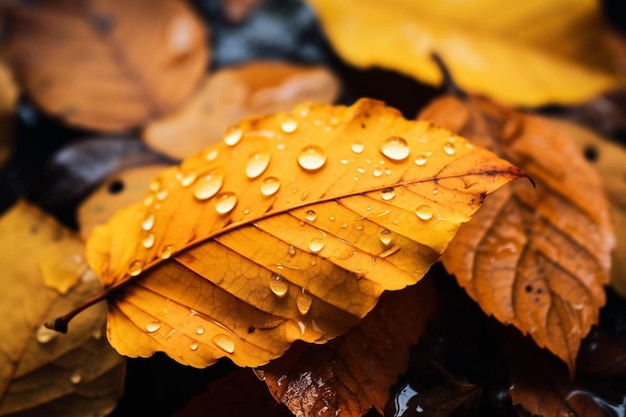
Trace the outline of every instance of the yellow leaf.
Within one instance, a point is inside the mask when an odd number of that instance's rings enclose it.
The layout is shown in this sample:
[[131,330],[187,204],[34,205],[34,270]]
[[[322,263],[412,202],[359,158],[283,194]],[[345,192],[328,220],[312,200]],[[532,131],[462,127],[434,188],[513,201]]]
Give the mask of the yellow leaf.
[[530,106],[552,103],[582,102],[606,90],[624,85],[613,70],[596,0],[583,0],[529,1],[506,4],[496,0],[475,0],[467,2],[415,0],[369,1],[355,0],[309,0],[316,11],[331,42],[341,56],[352,64],[362,67],[377,66],[394,69],[430,84],[441,83],[440,72],[430,57],[433,52],[439,54],[450,69],[459,85],[470,92],[487,95],[501,102]]
[[0,218],[0,262],[2,266],[0,302],[0,331],[3,335],[0,340],[0,415],[61,415],[66,416],[105,415],[114,407],[123,390],[125,362],[109,345],[104,337],[105,309],[97,307],[77,319],[69,333],[63,337],[58,337],[58,333],[43,327],[43,320],[65,312],[79,301],[100,291],[101,287],[92,271],[67,268],[47,268],[48,273],[59,272],[70,276],[74,285],[65,296],[46,286],[41,271],[42,262],[54,265],[63,265],[68,259],[71,266],[85,263],[82,254],[84,247],[76,237],[38,210],[23,202],[19,202]]
[[109,307],[108,336],[114,348],[128,356],[148,356],[160,350],[182,363],[202,368],[225,356],[242,366],[257,366],[281,355],[294,340],[322,343],[348,330],[372,309],[383,291],[400,289],[418,282],[452,239],[459,226],[477,210],[486,194],[522,174],[517,168],[457,136],[428,123],[404,120],[398,111],[373,100],[361,100],[352,106],[302,105],[290,112],[246,120],[225,132],[224,141],[163,172],[150,185],[146,199],[117,213],[107,225],[96,227],[87,244],[87,258],[107,289]]

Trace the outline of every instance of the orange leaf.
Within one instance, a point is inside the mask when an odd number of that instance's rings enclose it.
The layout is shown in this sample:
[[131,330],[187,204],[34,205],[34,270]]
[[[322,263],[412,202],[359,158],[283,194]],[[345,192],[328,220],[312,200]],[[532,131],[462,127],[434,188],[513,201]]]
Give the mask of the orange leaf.
[[138,125],[179,105],[194,89],[202,76],[209,58],[204,25],[183,1],[163,0],[144,2],[130,2],[122,0],[91,1],[87,8],[82,1],[72,0],[67,2],[20,3],[9,10],[12,31],[9,40],[9,56],[27,91],[42,108],[74,125],[103,130],[122,130]]
[[486,313],[494,315],[500,322],[512,324],[565,361],[572,371],[581,339],[587,334],[592,324],[597,323],[599,308],[606,302],[602,285],[608,281],[610,252],[615,243],[609,220],[608,205],[598,176],[569,141],[549,122],[536,116],[522,114],[476,98],[462,102],[452,97],[446,97],[433,103],[419,117],[432,120],[489,148],[523,168],[536,183],[536,190],[518,183],[495,194],[471,222],[464,226],[442,259],[446,267]]
[[375,309],[358,325],[340,337],[323,346],[299,344],[292,346],[285,355],[256,370],[258,376],[265,381],[276,400],[287,405],[295,415],[308,416],[363,416],[373,405],[381,414],[389,396],[389,388],[407,367],[410,347],[416,344],[425,329],[427,320],[435,313],[435,289],[429,281],[423,281],[417,285],[400,292],[385,294]]
[[299,103],[306,101],[326,102],[331,103],[338,95],[339,85],[334,75],[324,68],[283,63],[262,61],[248,63],[237,67],[223,69],[207,76],[203,85],[189,102],[178,111],[148,125],[143,135],[147,143],[153,148],[175,158],[183,158],[201,150],[210,145],[219,142],[225,129],[245,117],[289,110]]
[[166,170],[152,182],[146,200],[119,211],[106,225],[96,227],[87,245],[87,258],[107,289],[109,309],[108,336],[116,350],[128,356],[149,356],[156,351],[163,351],[180,362],[202,368],[225,356],[242,366],[259,366],[281,355],[294,340],[322,343],[350,329],[374,307],[381,293],[415,284],[438,258],[462,222],[466,222],[479,207],[486,194],[522,174],[517,168],[446,130],[422,122],[406,121],[397,111],[372,100],[361,100],[352,106],[302,105],[290,112],[249,119],[228,130],[222,143],[185,160],[180,166]]

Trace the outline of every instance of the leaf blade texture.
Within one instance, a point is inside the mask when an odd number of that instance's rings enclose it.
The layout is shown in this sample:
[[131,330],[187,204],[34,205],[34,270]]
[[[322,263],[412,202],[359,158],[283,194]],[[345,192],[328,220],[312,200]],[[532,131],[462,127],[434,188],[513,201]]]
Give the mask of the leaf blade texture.
[[349,107],[304,104],[287,113],[248,119],[226,131],[223,142],[183,161],[181,165],[165,171],[152,182],[146,199],[117,213],[107,225],[96,227],[87,244],[87,258],[109,292],[109,340],[120,353],[130,356],[147,356],[161,350],[182,363],[204,368],[225,355],[241,366],[257,366],[281,355],[294,340],[322,343],[345,332],[371,310],[384,290],[398,290],[419,281],[445,248],[459,226],[477,210],[486,194],[522,174],[519,169],[441,128],[405,120],[398,111],[366,98]]
[[492,197],[470,223],[463,227],[442,259],[447,270],[454,274],[460,284],[485,312],[531,336],[539,346],[545,347],[566,362],[572,372],[581,340],[598,320],[599,309],[605,302],[604,284],[609,281],[610,256],[615,240],[609,219],[608,204],[598,176],[568,139],[546,120],[537,116],[522,114],[482,99],[470,98],[466,103],[452,97],[446,97],[433,103],[420,115],[467,136],[479,144],[520,165],[536,183],[536,190],[518,183]]

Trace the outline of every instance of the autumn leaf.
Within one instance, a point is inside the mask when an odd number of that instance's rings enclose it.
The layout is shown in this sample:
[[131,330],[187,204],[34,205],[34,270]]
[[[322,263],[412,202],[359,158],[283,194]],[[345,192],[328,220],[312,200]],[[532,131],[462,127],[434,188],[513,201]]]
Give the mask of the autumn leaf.
[[81,237],[87,239],[96,225],[104,223],[122,208],[139,200],[145,196],[145,192],[151,180],[168,166],[160,164],[154,164],[154,165],[132,168],[124,170],[110,178],[87,198],[83,202],[78,209],[77,213],[80,232]]
[[4,61],[0,59],[0,167],[2,167],[9,158],[12,152],[13,146],[13,127],[12,118],[19,93],[19,88],[15,82],[13,74]]
[[181,159],[220,141],[225,129],[245,117],[254,116],[289,110],[301,102],[310,101],[331,103],[336,99],[339,89],[338,81],[327,69],[317,66],[308,66],[268,61],[258,61],[220,70],[208,75],[203,85],[189,102],[174,113],[149,124],[144,131],[143,137],[151,147],[172,157]]
[[556,125],[560,131],[567,133],[567,137],[575,143],[579,150],[598,172],[600,176],[610,204],[611,218],[614,227],[617,244],[612,254],[611,277],[611,285],[622,297],[626,297],[626,168],[624,164],[626,160],[626,150],[621,146],[593,133],[589,130],[571,123],[552,119],[551,123]]
[[[373,308],[383,290],[397,290],[418,282],[446,247],[461,223],[468,220],[488,193],[522,174],[517,168],[442,128],[403,119],[398,111],[373,100],[361,100],[351,107],[303,104],[290,112],[249,119],[227,131],[223,142],[189,158],[179,166],[166,170],[151,183],[145,200],[120,211],[105,225],[96,227],[87,244],[87,259],[104,283],[109,306],[108,335],[111,343],[122,355],[146,357],[160,350],[182,363],[202,368],[225,356],[242,366],[258,366],[282,355],[294,340],[322,343],[347,331]],[[62,329],[71,315],[57,320],[57,326]]]
[[460,3],[454,0],[433,2],[428,0],[360,1],[308,0],[314,8],[329,39],[341,57],[352,64],[361,67],[379,66],[396,70],[430,84],[440,84],[442,75],[430,56],[434,52],[441,56],[449,67],[459,85],[467,91],[488,96],[500,102],[529,106],[553,103],[573,103],[585,101],[598,94],[625,85],[613,67],[597,2],[593,0],[528,1],[505,7],[498,0],[478,0]]
[[294,344],[283,356],[256,370],[257,375],[265,381],[276,400],[287,405],[294,415],[317,417],[329,416],[358,417],[364,416],[373,405],[382,414],[389,395],[389,387],[394,384],[399,375],[406,370],[411,346],[416,344],[425,329],[427,321],[434,315],[436,307],[434,286],[426,280],[403,291],[384,294],[376,308],[358,325],[343,335],[324,345]]
[[0,218],[0,263],[3,267],[2,282],[3,291],[0,295],[0,311],[3,317],[0,328],[4,336],[0,340],[0,415],[61,415],[66,416],[103,415],[111,411],[122,393],[126,361],[111,348],[104,337],[105,312],[103,308],[95,308],[79,318],[67,336],[58,338],[58,333],[43,327],[44,319],[63,312],[85,298],[93,296],[101,287],[92,271],[88,269],[82,253],[84,246],[76,237],[41,212],[24,202],[19,202]]
[[531,335],[539,346],[545,347],[566,362],[572,372],[581,340],[598,320],[598,310],[606,302],[602,285],[608,282],[611,250],[615,243],[609,220],[608,204],[599,178],[575,147],[550,122],[539,117],[516,112],[481,99],[469,98],[464,102],[452,97],[445,97],[436,101],[423,111],[419,118],[433,121],[471,139],[478,145],[486,147],[521,167],[536,182],[536,190],[519,183],[495,193],[471,221],[462,228],[442,258],[445,268],[455,275],[459,283],[486,313]]
[[20,3],[11,6],[8,12],[11,29],[9,36],[8,55],[27,92],[41,108],[73,125],[102,130],[117,131],[136,126],[173,109],[189,96],[203,76],[209,57],[204,26],[185,2],[165,0],[147,2],[109,1],[91,1],[87,8],[81,0],[71,0],[66,2]]

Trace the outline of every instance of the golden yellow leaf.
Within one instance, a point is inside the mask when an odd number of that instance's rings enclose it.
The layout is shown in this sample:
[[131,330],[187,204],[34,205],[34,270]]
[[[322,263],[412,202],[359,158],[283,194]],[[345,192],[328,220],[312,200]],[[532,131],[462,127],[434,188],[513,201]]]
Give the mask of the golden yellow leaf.
[[611,216],[617,242],[612,254],[611,277],[611,285],[622,297],[626,297],[626,164],[626,151],[624,147],[610,141],[581,126],[569,122],[551,119],[553,124],[578,146],[581,155],[586,155],[589,161],[599,173],[610,204]]
[[294,340],[323,343],[352,327],[374,307],[383,290],[397,290],[416,283],[437,259],[457,230],[479,207],[486,194],[522,174],[517,168],[446,130],[424,122],[406,121],[399,112],[376,101],[363,99],[350,107],[304,104],[287,113],[248,119],[226,131],[223,142],[185,160],[180,166],[166,170],[151,183],[145,200],[120,211],[105,225],[96,227],[87,244],[87,258],[107,289],[109,340],[120,353],[130,356],[148,356],[160,350],[182,363],[202,368],[225,356],[242,366],[257,366],[281,355]]
[[92,0],[87,7],[79,0],[58,2],[14,3],[8,9],[7,17],[10,24],[7,54],[26,90],[36,103],[46,111],[74,125],[100,130],[117,131],[136,126],[173,109],[187,98],[203,77],[209,57],[205,26],[185,2],[177,0],[134,1],[114,0]]
[[203,85],[187,104],[174,113],[149,124],[144,131],[143,136],[149,146],[172,157],[182,159],[221,140],[224,129],[245,117],[254,116],[289,110],[299,103],[307,101],[330,103],[337,98],[339,90],[338,82],[331,72],[322,67],[298,65],[271,61],[249,62],[237,67],[223,69],[208,75]]
[[[114,407],[123,390],[125,362],[109,345],[104,337],[105,308],[97,307],[78,319],[67,336],[61,337],[55,332],[43,327],[44,320],[64,312],[80,301],[102,290],[93,271],[84,268],[77,270],[70,266],[86,264],[83,255],[84,245],[72,234],[35,208],[23,202],[19,202],[0,218],[0,262],[2,266],[0,302],[0,313],[4,319],[0,322],[0,331],[3,335],[0,340],[0,415],[24,415],[43,416],[60,415],[67,416],[104,415]],[[72,288],[64,295],[46,286],[43,271],[47,271],[49,280],[54,280],[53,272],[68,275],[73,282]],[[57,265],[57,268],[41,267],[46,264]]]
[[606,90],[625,85],[614,72],[596,0],[525,1],[506,5],[496,0],[474,0],[469,2],[414,0],[373,1],[351,0],[308,0],[316,11],[333,46],[344,59],[359,67],[379,66],[394,69],[430,84],[441,83],[441,73],[430,57],[433,52],[439,54],[450,69],[459,85],[468,91],[489,96],[501,102],[530,106],[552,103],[571,103],[584,101]]
[[493,195],[471,221],[464,225],[442,258],[443,264],[485,312],[531,336],[539,346],[545,347],[566,362],[572,374],[581,341],[593,325],[598,323],[600,309],[606,300],[603,285],[609,281],[610,256],[615,240],[609,217],[608,203],[599,177],[563,133],[544,118],[515,111],[484,99],[472,97],[462,100],[448,95],[431,103],[421,114],[420,118],[433,121],[471,139],[478,145],[486,147],[520,166],[537,183],[534,190],[517,183]]
[[91,194],[80,206],[77,214],[80,233],[81,237],[86,240],[91,233],[94,226],[104,223],[118,211],[128,205],[141,199],[144,195],[150,181],[161,171],[165,169],[168,165],[160,164],[154,164],[152,165],[127,169],[111,177],[100,187]]

